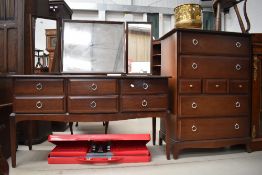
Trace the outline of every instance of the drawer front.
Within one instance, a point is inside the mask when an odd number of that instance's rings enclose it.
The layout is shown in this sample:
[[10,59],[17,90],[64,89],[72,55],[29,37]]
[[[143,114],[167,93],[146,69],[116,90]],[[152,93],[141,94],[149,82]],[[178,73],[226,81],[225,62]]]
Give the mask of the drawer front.
[[121,80],[121,90],[122,94],[154,94],[167,93],[168,87],[168,83],[167,79],[123,79],[125,80]]
[[117,80],[109,79],[102,79],[104,80],[96,79],[71,79],[69,80],[68,91],[69,95],[108,95],[112,94],[112,95],[117,93]]
[[229,117],[227,118],[205,119],[204,118],[198,119],[183,119],[179,120],[178,124],[178,128],[180,131],[179,136],[179,140],[199,140],[218,139],[237,138],[244,137],[248,137],[249,135],[249,122],[247,117]]
[[207,96],[203,95],[204,96],[179,96],[179,115],[183,117],[204,116],[209,116],[216,117],[214,116],[241,115],[249,115],[249,100],[248,96],[242,95],[234,96],[228,95],[211,95]]
[[14,100],[14,112],[17,113],[64,113],[65,111],[65,101],[64,97],[21,97],[15,97]]
[[167,95],[147,95],[149,96],[141,95],[125,95],[127,96],[122,96],[121,101],[121,105],[122,103],[121,109],[123,112],[140,111],[162,111],[167,110],[168,106],[168,100]]
[[15,86],[14,91],[15,95],[33,95],[37,96],[42,95],[63,95],[64,93],[64,85],[63,87],[64,82],[63,79],[16,79],[15,82]]
[[250,50],[249,37],[232,36],[224,35],[214,35],[197,33],[183,32],[180,36],[180,40],[181,44],[180,51],[183,54],[191,54],[212,55],[227,55],[234,56],[232,55],[244,56],[248,56],[250,52]]
[[243,94],[247,93],[245,94],[249,93],[249,81],[247,80],[231,80],[229,84],[229,92],[232,93],[239,94],[243,93]]
[[201,80],[199,79],[183,79],[179,80],[179,93],[201,93]]
[[72,97],[72,96],[68,98],[68,109],[69,113],[114,113],[118,112],[118,96],[116,95],[112,95],[110,96],[100,96],[86,97],[80,96]]
[[181,56],[180,59],[179,76],[182,78],[230,78],[249,79],[250,77],[250,63],[248,59],[248,58],[241,57],[243,58],[229,57],[215,57],[195,56]]
[[206,93],[214,94],[227,93],[227,80],[223,79],[205,79],[203,82],[203,92]]

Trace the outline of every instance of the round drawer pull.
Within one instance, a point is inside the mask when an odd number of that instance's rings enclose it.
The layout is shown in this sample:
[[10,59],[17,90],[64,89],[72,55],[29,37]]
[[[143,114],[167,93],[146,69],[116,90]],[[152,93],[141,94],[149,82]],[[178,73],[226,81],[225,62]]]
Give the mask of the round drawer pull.
[[221,86],[218,84],[216,84],[215,87],[218,88]]
[[92,83],[91,88],[93,91],[97,90],[97,85],[94,83]]
[[198,40],[197,39],[193,39],[192,41],[193,45],[196,45],[194,46],[198,45]]
[[96,108],[96,102],[94,101],[93,100],[90,104],[91,109],[92,108]]
[[132,88],[136,87],[135,86],[135,85],[131,83],[130,86]]
[[192,104],[192,108],[195,109],[197,108],[197,103],[193,102]]
[[197,130],[197,128],[194,124],[192,127],[192,132],[196,132]]
[[240,48],[241,47],[241,43],[240,42],[236,42],[236,44],[235,44],[237,48]]
[[198,67],[197,63],[193,63],[192,66],[192,67],[195,71]]
[[43,103],[41,101],[37,101],[36,104],[36,108],[41,109],[43,107]]
[[193,88],[193,85],[191,84],[188,86],[191,88]]
[[237,122],[234,126],[237,131],[240,127],[238,123]]
[[142,106],[145,107],[146,107],[148,103],[147,102],[145,99],[143,100],[142,101]]
[[240,108],[241,105],[240,102],[237,101],[235,104],[236,108]]
[[147,83],[143,83],[143,89],[146,89],[144,90],[148,89],[149,85]]
[[239,83],[238,87],[241,88],[244,86],[240,84]]
[[240,69],[241,71],[241,65],[240,64],[236,64],[235,69],[239,71]]
[[37,83],[36,86],[36,90],[40,91],[41,89],[42,91],[43,87],[42,83]]

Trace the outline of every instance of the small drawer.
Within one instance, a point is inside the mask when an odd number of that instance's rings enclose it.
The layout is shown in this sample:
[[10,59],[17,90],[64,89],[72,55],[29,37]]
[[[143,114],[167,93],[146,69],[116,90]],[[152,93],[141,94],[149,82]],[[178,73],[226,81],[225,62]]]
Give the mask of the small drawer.
[[121,109],[123,112],[142,111],[162,111],[167,110],[168,106],[168,100],[167,95],[147,95],[149,96],[141,95],[125,95],[127,96],[122,96],[121,101],[121,105],[122,103]]
[[33,95],[37,96],[42,95],[63,95],[64,93],[64,83],[63,79],[16,79],[15,82],[15,86],[14,91],[15,95]]
[[244,94],[249,92],[249,81],[247,80],[231,80],[229,84],[229,89],[230,93],[240,94],[242,93]]
[[233,55],[240,56],[246,56],[250,55],[250,46],[249,37],[238,36],[234,36],[215,34],[211,34],[191,32],[180,32],[180,40],[181,44],[179,48],[180,48],[180,52],[183,54],[190,54],[211,55],[226,55],[235,56]]
[[156,94],[167,93],[168,89],[168,83],[167,79],[123,79],[125,80],[121,80],[121,90],[122,94]]
[[180,79],[179,82],[179,93],[193,93],[193,94],[197,93],[201,93],[201,80],[199,79]]
[[182,95],[184,96],[179,96],[179,105],[178,112],[181,117],[193,117],[204,116],[209,117],[224,116],[233,115],[231,116],[242,115],[249,115],[249,97],[244,95],[232,96],[234,95],[212,95],[190,96]]
[[227,80],[223,79],[205,79],[203,82],[203,91],[204,93],[217,94],[227,93]]
[[37,114],[46,113],[64,113],[65,111],[65,101],[64,96],[61,96],[57,97],[15,97],[14,100],[14,112],[17,113],[39,113]]
[[116,95],[110,95],[106,96],[94,96],[90,97],[80,96],[70,96],[68,99],[68,109],[69,113],[114,113],[118,112],[118,96]]
[[182,119],[178,121],[179,139],[180,141],[199,140],[220,139],[234,138],[247,137],[249,136],[249,122],[248,117],[228,117],[226,118],[204,119],[205,118],[189,119]]
[[68,91],[69,95],[113,95],[117,93],[118,88],[117,84],[117,80],[109,79],[69,79]]

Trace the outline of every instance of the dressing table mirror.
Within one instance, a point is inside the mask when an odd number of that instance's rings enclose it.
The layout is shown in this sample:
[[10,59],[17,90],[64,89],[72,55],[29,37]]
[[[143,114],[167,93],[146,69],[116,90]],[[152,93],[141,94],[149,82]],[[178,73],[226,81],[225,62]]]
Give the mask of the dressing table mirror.
[[127,49],[128,69],[128,73],[131,74],[151,74],[152,44],[152,27],[151,23],[145,22],[127,22]]

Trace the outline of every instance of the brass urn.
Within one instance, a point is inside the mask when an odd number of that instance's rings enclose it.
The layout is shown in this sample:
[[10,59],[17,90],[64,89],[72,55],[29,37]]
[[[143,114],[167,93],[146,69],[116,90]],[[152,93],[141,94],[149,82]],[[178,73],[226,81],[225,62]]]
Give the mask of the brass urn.
[[177,6],[174,10],[176,22],[175,23],[175,27],[178,28],[202,28],[202,7],[198,4],[182,4],[184,5]]

